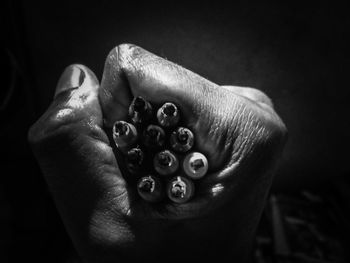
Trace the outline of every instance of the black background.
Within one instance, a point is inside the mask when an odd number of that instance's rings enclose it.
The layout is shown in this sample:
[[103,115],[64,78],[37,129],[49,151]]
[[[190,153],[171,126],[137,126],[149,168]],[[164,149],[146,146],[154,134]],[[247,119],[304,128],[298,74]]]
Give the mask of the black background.
[[273,4],[245,2],[234,2],[229,5],[217,1],[199,5],[167,1],[157,4],[98,0],[93,1],[6,1],[2,10],[3,49],[12,54],[16,63],[16,89],[13,97],[1,114],[1,182],[0,187],[1,225],[0,244],[11,256],[13,262],[20,258],[44,258],[48,255],[57,254],[55,261],[65,257],[70,250],[70,243],[55,209],[41,174],[26,142],[26,134],[30,125],[40,116],[51,102],[57,80],[66,66],[73,63],[81,63],[90,67],[101,79],[105,57],[114,46],[123,43],[133,43],[179,64],[219,84],[226,84],[255,87],[263,91],[272,98],[276,110],[284,121],[289,131],[289,139],[273,184],[273,192],[292,192],[304,187],[322,188],[338,178],[348,178],[350,161],[348,152],[350,127],[348,98],[349,60],[349,42],[346,37],[349,32],[349,16],[346,7],[335,2],[310,4],[286,3]]

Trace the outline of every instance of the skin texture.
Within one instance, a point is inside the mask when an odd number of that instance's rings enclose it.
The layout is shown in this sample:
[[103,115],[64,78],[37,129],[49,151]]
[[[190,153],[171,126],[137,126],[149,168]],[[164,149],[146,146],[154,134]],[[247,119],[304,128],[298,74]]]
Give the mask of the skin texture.
[[[29,140],[49,186],[65,225],[82,259],[88,262],[121,262],[134,260],[168,262],[188,259],[195,260],[248,261],[254,235],[272,179],[273,171],[286,139],[286,128],[274,110],[270,99],[263,93],[255,89],[232,86],[219,86],[186,69],[133,45],[123,44],[112,50],[106,60],[101,86],[92,71],[82,65],[71,65],[64,72],[58,84],[54,100],[49,108],[29,131]],[[198,184],[194,198],[184,204],[165,203],[151,204],[143,201],[122,173],[120,168],[121,160],[114,154],[108,135],[113,123],[117,120],[126,119],[130,102],[134,96],[141,96],[155,104],[171,101],[178,105],[187,127],[192,130],[196,138],[194,149],[207,155],[210,166],[209,172]]]

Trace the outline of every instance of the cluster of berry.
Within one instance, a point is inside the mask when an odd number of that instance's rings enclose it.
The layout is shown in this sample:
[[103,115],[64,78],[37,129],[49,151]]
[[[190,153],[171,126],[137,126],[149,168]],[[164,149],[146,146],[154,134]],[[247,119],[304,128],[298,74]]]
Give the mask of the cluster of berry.
[[206,156],[199,152],[191,151],[194,144],[194,136],[191,130],[180,125],[181,120],[179,108],[173,103],[169,102],[164,104],[155,112],[154,107],[147,101],[141,97],[135,97],[129,107],[129,113],[130,121],[117,121],[113,126],[113,139],[117,148],[120,150],[125,157],[127,171],[138,178],[137,185],[137,190],[140,196],[145,200],[149,202],[156,202],[161,201],[166,193],[169,199],[176,203],[183,203],[188,201],[194,194],[194,184],[192,180],[197,180],[203,177],[207,173],[208,167],[208,162]]

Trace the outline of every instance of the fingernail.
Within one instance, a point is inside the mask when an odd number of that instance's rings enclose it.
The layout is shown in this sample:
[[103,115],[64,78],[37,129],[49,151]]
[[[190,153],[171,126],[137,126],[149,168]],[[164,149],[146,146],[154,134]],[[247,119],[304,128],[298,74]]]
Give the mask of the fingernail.
[[54,98],[55,98],[60,94],[65,91],[78,88],[81,86],[84,81],[85,77],[85,74],[83,70],[82,70],[78,67],[74,65],[70,65],[65,69],[58,82],[55,93]]

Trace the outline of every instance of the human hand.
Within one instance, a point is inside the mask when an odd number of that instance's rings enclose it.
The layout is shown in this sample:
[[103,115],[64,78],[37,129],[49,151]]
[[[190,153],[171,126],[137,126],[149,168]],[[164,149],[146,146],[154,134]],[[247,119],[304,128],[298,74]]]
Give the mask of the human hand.
[[[132,45],[121,45],[111,51],[106,61],[101,87],[92,71],[81,65],[70,66],[65,72],[58,83],[55,99],[49,109],[30,130],[29,139],[52,193],[59,211],[70,235],[81,256],[88,261],[107,262],[137,259],[144,261],[177,261],[185,259],[207,259],[243,261],[248,254],[265,198],[271,183],[273,169],[280,154],[286,137],[286,128],[273,109],[270,100],[260,91],[232,86],[219,86],[179,66]],[[183,204],[167,203],[155,204],[147,203],[138,196],[135,187],[129,184],[119,168],[118,162],[106,133],[116,120],[126,119],[129,104],[134,96],[140,96],[157,105],[170,100],[179,106],[184,121],[194,133],[196,140],[194,148],[207,156],[210,167],[208,174],[198,183],[193,199]]]

